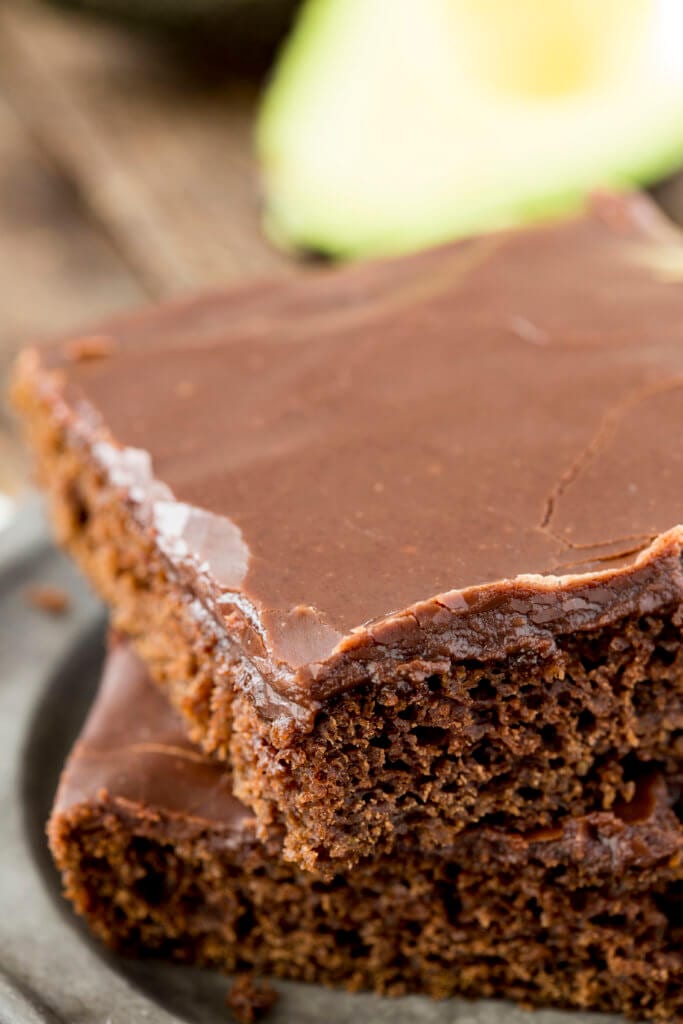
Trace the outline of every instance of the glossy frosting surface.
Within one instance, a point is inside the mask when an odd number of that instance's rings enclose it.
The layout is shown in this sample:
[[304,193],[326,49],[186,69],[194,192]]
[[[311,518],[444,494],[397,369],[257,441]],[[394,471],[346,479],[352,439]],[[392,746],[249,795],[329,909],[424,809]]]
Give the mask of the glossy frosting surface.
[[145,666],[125,642],[115,642],[109,651],[97,697],[71,754],[59,788],[55,808],[56,812],[89,802],[96,802],[102,793],[158,811],[181,815],[191,819],[216,821],[241,833],[250,833],[254,816],[233,796],[230,773],[189,742],[186,731],[177,713],[149,679]]
[[683,248],[677,234],[646,200],[603,198],[588,216],[550,226],[464,242],[397,261],[322,271],[215,295],[110,323],[94,333],[107,339],[100,358],[74,358],[62,342],[48,350],[45,366],[60,373],[71,416],[97,440],[92,451],[146,512],[169,558],[188,561],[225,592],[225,608],[242,607],[276,661],[294,667],[324,659],[355,627],[439,595],[526,574],[567,575],[626,567],[662,533],[683,522]]

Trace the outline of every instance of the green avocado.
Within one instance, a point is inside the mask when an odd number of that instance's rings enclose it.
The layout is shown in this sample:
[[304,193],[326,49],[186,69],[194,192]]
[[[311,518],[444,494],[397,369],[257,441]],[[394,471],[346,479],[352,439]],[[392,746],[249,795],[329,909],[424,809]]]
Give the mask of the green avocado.
[[266,205],[266,229],[279,244],[346,257],[400,252],[475,232],[524,223],[578,208],[591,189],[629,187],[653,182],[683,164],[683,0],[307,0],[281,54],[264,97],[257,129]]

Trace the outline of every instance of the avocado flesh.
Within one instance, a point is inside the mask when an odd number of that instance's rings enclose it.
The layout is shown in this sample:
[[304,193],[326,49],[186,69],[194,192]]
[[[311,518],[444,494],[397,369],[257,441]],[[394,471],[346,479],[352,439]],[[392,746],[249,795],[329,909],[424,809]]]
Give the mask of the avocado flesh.
[[279,244],[349,257],[400,252],[479,231],[519,224],[578,208],[590,189],[630,187],[655,181],[683,163],[683,2],[677,0],[442,0],[308,0],[284,49],[264,99],[257,130],[266,202],[266,228]]

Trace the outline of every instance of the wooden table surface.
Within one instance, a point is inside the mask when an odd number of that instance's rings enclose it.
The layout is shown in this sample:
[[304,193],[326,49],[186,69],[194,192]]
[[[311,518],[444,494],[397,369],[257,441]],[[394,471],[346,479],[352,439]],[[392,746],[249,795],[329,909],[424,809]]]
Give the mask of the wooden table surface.
[[[2,0],[0,7],[0,384],[3,388],[9,364],[20,344],[72,328],[125,307],[256,274],[284,272],[293,265],[269,245],[260,231],[258,181],[251,146],[251,128],[259,81],[193,74],[161,47],[112,26],[20,0]],[[8,409],[0,404],[0,493],[16,491],[26,477]]]
[[[256,274],[286,272],[293,265],[271,247],[260,232],[258,181],[249,139],[259,83],[192,74],[160,48],[119,29],[22,0],[0,0],[0,388],[15,350],[24,342],[68,330],[125,307]],[[26,478],[8,411],[0,403],[0,494],[15,491]],[[683,220],[683,186],[679,177],[659,192],[666,206]]]

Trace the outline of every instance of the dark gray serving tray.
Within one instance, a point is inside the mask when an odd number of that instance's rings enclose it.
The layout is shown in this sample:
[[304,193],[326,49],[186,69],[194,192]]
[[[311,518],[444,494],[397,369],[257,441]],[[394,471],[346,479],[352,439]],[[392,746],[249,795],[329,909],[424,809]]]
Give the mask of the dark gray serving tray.
[[[94,941],[60,895],[59,879],[47,852],[44,828],[63,760],[79,728],[95,689],[103,654],[104,613],[68,561],[51,546],[36,499],[27,503],[15,525],[0,533],[0,1024],[225,1024],[231,1018],[224,1004],[229,981],[218,974],[157,963],[128,961],[109,954]],[[279,983],[280,998],[268,1024],[410,1024],[616,1024],[621,1017],[547,1010],[531,1015],[504,1002],[452,1000],[438,1003],[421,997],[390,999],[334,992],[315,986]],[[30,606],[25,591],[35,583],[62,587],[72,599],[68,614],[53,617]]]

